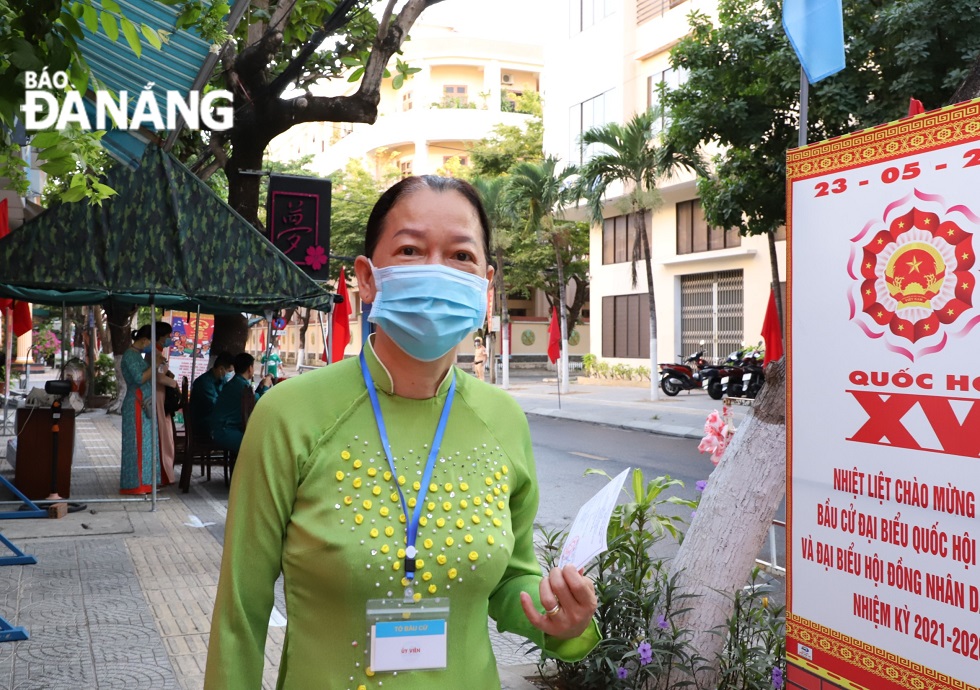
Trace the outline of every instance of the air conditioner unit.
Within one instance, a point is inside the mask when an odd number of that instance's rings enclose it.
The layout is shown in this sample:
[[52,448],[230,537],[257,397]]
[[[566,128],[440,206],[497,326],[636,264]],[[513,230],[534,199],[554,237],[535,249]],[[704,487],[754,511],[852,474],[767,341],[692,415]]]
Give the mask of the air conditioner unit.
[[501,83],[504,84],[508,84],[508,85],[513,83],[513,75],[506,73],[501,74]]

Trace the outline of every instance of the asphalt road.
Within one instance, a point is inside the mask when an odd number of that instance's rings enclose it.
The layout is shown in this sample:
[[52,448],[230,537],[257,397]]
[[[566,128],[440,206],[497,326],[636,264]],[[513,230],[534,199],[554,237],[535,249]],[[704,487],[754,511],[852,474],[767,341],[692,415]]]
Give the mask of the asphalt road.
[[[640,431],[633,431],[531,415],[529,419],[541,494],[537,522],[546,529],[567,528],[582,504],[603,487],[607,480],[603,476],[585,475],[587,469],[599,469],[614,477],[627,468],[640,468],[646,481],[665,474],[684,483],[684,488],[677,487],[675,495],[693,499],[697,493],[695,485],[698,480],[706,479],[713,468],[709,456],[700,454],[695,440],[662,436]],[[690,510],[670,508],[674,514],[689,516]]]

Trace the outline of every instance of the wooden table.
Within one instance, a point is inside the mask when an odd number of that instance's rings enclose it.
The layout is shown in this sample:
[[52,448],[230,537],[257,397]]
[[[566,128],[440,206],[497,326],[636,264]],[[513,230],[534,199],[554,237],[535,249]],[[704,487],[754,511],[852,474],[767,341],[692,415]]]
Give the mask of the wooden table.
[[[33,408],[18,408],[16,417],[17,439],[17,458],[15,470],[14,485],[31,500],[45,499],[51,492],[51,469],[53,445],[52,419],[52,408],[39,407]],[[70,494],[71,470],[75,437],[75,411],[69,407],[62,407],[58,442],[57,491],[62,498],[68,498]]]

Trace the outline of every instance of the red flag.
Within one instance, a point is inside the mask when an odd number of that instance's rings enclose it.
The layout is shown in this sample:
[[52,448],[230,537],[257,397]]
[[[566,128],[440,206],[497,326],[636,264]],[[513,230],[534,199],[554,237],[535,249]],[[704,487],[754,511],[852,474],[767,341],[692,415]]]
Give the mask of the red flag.
[[924,107],[922,102],[914,98],[910,98],[910,101],[908,115],[909,117],[920,114],[924,113],[925,111]]
[[350,324],[350,318],[352,311],[347,288],[344,268],[342,265],[338,281],[337,294],[344,299],[342,304],[333,304],[331,330],[331,354],[333,362],[343,361],[345,350],[351,339]]
[[782,331],[777,312],[775,292],[771,288],[771,293],[762,328],[762,336],[765,342],[765,355],[763,366],[783,356]]
[[260,332],[260,349],[264,354],[266,350],[266,340],[265,327]]
[[553,312],[550,324],[548,330],[549,339],[547,353],[550,361],[554,363],[559,359],[561,351],[561,332],[557,307],[553,307]]
[[[31,331],[33,324],[29,305],[27,302],[4,299],[0,301],[0,309],[13,308],[13,316],[12,321],[14,336],[19,337]],[[8,199],[5,198],[0,201],[0,240],[9,234]]]

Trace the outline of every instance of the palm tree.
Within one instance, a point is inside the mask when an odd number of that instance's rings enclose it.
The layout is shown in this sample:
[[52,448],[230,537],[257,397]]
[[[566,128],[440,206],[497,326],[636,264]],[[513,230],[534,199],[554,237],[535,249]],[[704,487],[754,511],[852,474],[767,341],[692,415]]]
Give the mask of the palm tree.
[[566,284],[562,249],[568,245],[569,225],[562,221],[562,210],[576,197],[570,181],[577,171],[571,167],[559,168],[559,160],[552,155],[542,161],[521,163],[512,169],[505,191],[506,202],[514,214],[526,220],[527,229],[535,232],[554,248],[558,277],[559,293],[558,297],[562,345],[560,376],[561,392],[568,393],[568,354]]
[[[493,177],[477,176],[471,182],[479,193],[489,220],[496,263],[495,277],[496,281],[496,291],[501,301],[501,323],[503,366],[503,389],[509,388],[509,369],[506,358],[510,351],[507,326],[509,320],[507,301],[507,292],[504,279],[504,250],[509,246],[510,238],[506,231],[508,216],[504,195],[506,180],[503,176]],[[491,382],[495,374],[495,366],[491,374]]]
[[646,225],[646,211],[655,207],[660,199],[657,190],[658,182],[681,168],[703,173],[704,169],[700,156],[683,153],[663,144],[661,136],[653,132],[653,127],[661,115],[655,110],[650,109],[645,112],[636,114],[625,124],[609,123],[584,132],[581,139],[583,145],[598,145],[598,152],[581,167],[580,188],[590,207],[593,222],[601,224],[603,220],[603,201],[611,184],[618,182],[624,185],[630,213],[637,230],[631,256],[631,275],[633,288],[637,286],[637,261],[644,259],[649,301],[650,393],[652,401],[660,398],[656,374],[657,354],[657,320],[651,255]]

